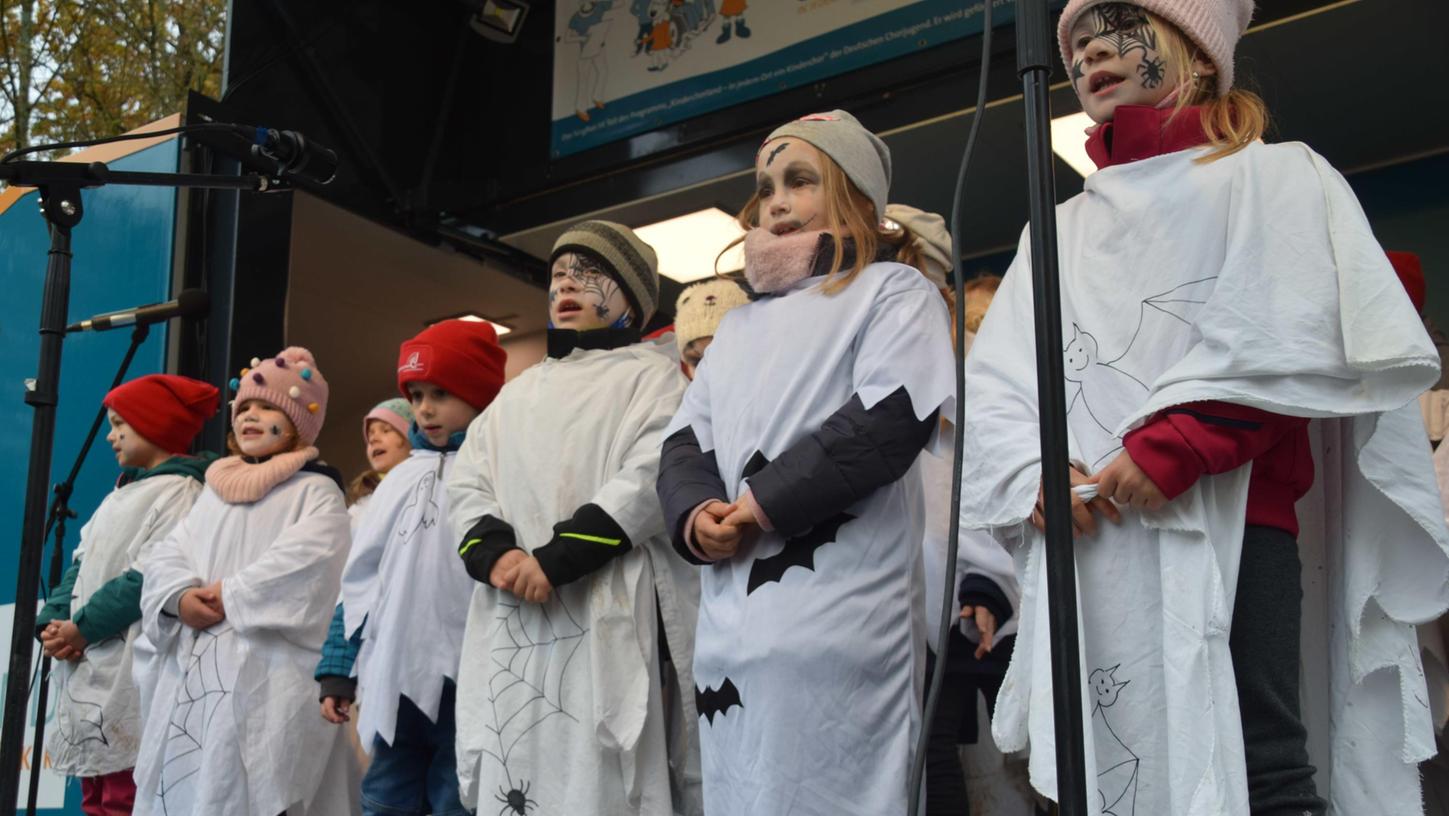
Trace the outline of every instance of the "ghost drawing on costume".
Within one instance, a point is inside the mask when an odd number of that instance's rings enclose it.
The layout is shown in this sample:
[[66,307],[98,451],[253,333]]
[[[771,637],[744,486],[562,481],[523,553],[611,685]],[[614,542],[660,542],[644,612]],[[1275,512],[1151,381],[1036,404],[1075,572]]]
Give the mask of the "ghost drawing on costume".
[[[1052,689],[1043,537],[1033,521],[1041,478],[1030,243],[1027,230],[967,360],[962,526],[989,530],[1013,550],[1022,589],[1019,635],[992,726],[1003,751],[1030,749],[1030,777],[1037,792],[1057,798],[1053,696],[1082,694],[1090,813],[1123,816],[1247,814],[1421,814],[1417,764],[1436,750],[1412,623],[1435,618],[1449,606],[1449,540],[1416,398],[1438,378],[1438,356],[1343,176],[1306,145],[1231,138],[1203,127],[1214,115],[1249,124],[1262,101],[1233,87],[1233,47],[1252,18],[1250,0],[1145,0],[1139,5],[1071,0],[1059,25],[1060,45],[1084,108],[1095,122],[1086,149],[1098,165],[1081,194],[1057,207],[1063,354],[1073,481],[1098,486],[1108,498],[1085,502],[1096,528],[1080,532],[1076,551],[1083,689]],[[1165,49],[1167,35],[1188,44]]]
[[[825,196],[871,203],[860,214],[864,224],[879,224],[890,180],[888,147],[843,110],[791,121],[771,134],[756,156],[756,193],[744,210],[746,277],[757,297],[725,314],[666,435],[658,489],[675,547],[702,571],[702,588],[694,665],[706,809],[712,816],[859,815],[897,814],[906,811],[911,757],[921,725],[920,700],[926,638],[920,595],[924,504],[916,459],[939,434],[939,415],[951,409],[954,381],[947,309],[941,295],[919,270],[890,260],[898,248],[881,243],[881,251],[857,263],[854,234],[825,222]],[[737,513],[754,517],[732,550],[711,549],[702,532]],[[849,178],[849,192],[825,187],[827,161]]]
[[141,564],[143,629],[157,651],[142,683],[155,690],[136,765],[136,813],[163,816],[342,816],[356,812],[357,761],[343,734],[317,717],[316,685],[311,678],[327,629],[349,543],[349,526],[339,473],[318,462],[315,441],[324,421],[328,386],[309,351],[295,346],[253,364],[232,382],[231,425],[236,454],[216,461],[206,471],[206,487],[188,514]]
[[[461,559],[476,583],[468,613],[458,680],[457,774],[464,805],[487,814],[623,814],[699,816],[699,777],[690,668],[699,578],[670,548],[653,488],[663,433],[686,384],[675,360],[638,340],[658,301],[656,253],[627,227],[591,220],[568,228],[555,244],[550,271],[548,356],[507,383],[492,404],[471,424],[448,483],[449,514]],[[673,658],[668,671],[660,672],[665,651]]]
[[591,111],[604,109],[608,74],[607,54],[605,49],[607,33],[613,22],[613,16],[609,14],[616,0],[581,0],[577,10],[569,19],[562,39],[579,44],[575,96],[575,110],[577,118],[586,123],[591,120]]

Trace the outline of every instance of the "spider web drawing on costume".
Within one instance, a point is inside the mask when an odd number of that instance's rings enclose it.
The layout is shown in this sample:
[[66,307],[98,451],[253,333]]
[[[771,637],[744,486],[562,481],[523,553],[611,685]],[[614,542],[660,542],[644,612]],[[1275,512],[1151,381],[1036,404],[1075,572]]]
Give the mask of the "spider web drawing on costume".
[[1088,414],[1092,422],[1072,426],[1084,456],[1090,458],[1093,469],[1100,466],[1123,448],[1121,437],[1113,432],[1123,417],[1108,415],[1108,405],[1122,405],[1120,394],[1147,395],[1155,375],[1157,352],[1141,339],[1157,336],[1150,326],[1153,321],[1163,319],[1191,325],[1194,315],[1211,294],[1217,280],[1216,276],[1192,281],[1141,299],[1137,324],[1121,353],[1107,360],[1096,336],[1076,323],[1072,324],[1073,333],[1064,350],[1065,380],[1077,386],[1075,392],[1068,395],[1068,417],[1080,409]]
[[76,713],[74,722],[67,728],[65,719],[57,718],[57,734],[69,748],[89,742],[97,742],[104,746],[110,744],[104,732],[104,720],[103,707],[99,704],[77,699],[72,692],[68,681],[62,689],[69,707]]
[[513,750],[526,735],[550,717],[563,716],[577,723],[579,719],[564,708],[562,694],[571,662],[589,630],[578,623],[561,597],[557,595],[545,604],[517,602],[499,604],[500,612],[491,640],[488,698],[493,714],[493,723],[484,726],[496,742],[497,750],[484,749],[483,753],[496,759],[504,769],[507,785],[495,792],[495,798],[504,803],[503,813],[525,814],[534,803],[528,795],[534,781],[515,777],[509,763]]
[[1109,738],[1104,740],[1099,734],[1095,741],[1098,764],[1098,793],[1102,816],[1135,816],[1135,804],[1141,760],[1119,737],[1108,720],[1106,709],[1111,708],[1118,700],[1122,690],[1131,680],[1118,681],[1114,675],[1121,664],[1110,668],[1093,670],[1089,677],[1090,689],[1095,698],[1091,717],[1094,722],[1094,729],[1101,728]]
[[235,686],[236,668],[228,659],[232,654],[230,646],[221,643],[232,639],[234,632],[230,624],[223,622],[209,629],[196,632],[187,657],[181,686],[178,690],[169,725],[158,793],[163,813],[169,813],[167,799],[175,790],[200,771],[207,734],[213,715]]

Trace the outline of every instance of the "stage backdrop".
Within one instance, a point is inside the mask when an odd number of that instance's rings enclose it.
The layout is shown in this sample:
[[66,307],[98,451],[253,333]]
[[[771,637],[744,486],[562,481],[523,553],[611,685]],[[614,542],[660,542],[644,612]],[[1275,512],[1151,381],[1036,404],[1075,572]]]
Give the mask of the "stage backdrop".
[[[968,0],[556,0],[553,102],[552,156],[559,157],[981,32],[983,2]],[[995,0],[992,17],[998,26],[1012,20],[1015,4],[1010,0]]]
[[[24,399],[26,379],[34,376],[38,357],[38,321],[49,240],[46,225],[37,208],[37,193],[8,190],[0,194],[0,384],[0,560],[0,650],[9,655],[32,414]],[[69,315],[74,322],[98,313],[165,300],[169,297],[175,193],[168,189],[117,186],[83,191],[84,219],[73,231],[74,256]],[[65,340],[51,484],[64,479],[128,345],[130,329],[71,335]],[[110,448],[101,437],[91,451],[80,474],[71,506],[79,517],[69,522],[65,544],[67,566],[81,528],[120,474]],[[173,137],[155,144],[136,143],[90,155],[120,170],[169,172],[177,170],[177,143]],[[80,816],[80,783],[43,771],[37,804],[41,813]],[[156,325],[131,366],[130,377],[163,370],[166,328]],[[34,750],[31,727],[27,727],[23,773],[18,804],[22,811],[27,798],[30,762],[48,763],[45,750]],[[56,745],[53,688],[46,725],[46,744]],[[28,722],[34,724],[36,701],[32,697]],[[36,643],[33,682],[41,653]]]

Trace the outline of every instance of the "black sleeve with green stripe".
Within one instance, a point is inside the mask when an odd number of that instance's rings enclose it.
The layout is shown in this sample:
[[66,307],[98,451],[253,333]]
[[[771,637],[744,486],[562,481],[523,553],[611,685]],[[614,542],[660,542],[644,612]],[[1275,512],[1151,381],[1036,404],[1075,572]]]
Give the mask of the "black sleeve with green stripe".
[[632,543],[623,529],[599,505],[587,504],[579,508],[573,517],[555,525],[553,538],[546,544],[534,550],[533,555],[553,586],[561,586],[591,574],[632,548]]
[[459,554],[469,575],[479,582],[488,583],[492,568],[499,558],[510,550],[518,548],[515,532],[507,522],[490,515],[486,515],[468,531],[459,547]]

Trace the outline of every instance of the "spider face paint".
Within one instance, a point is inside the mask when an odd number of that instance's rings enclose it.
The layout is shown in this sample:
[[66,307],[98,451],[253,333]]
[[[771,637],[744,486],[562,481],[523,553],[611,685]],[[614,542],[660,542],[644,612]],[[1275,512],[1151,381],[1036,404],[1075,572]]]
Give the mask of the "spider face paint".
[[261,400],[253,399],[238,405],[232,421],[232,430],[238,447],[244,455],[259,458],[282,452],[288,448],[296,433],[295,427],[283,411]]
[[1118,2],[1098,5],[1082,13],[1075,22],[1071,31],[1071,81],[1084,110],[1097,124],[1111,120],[1119,104],[1156,106],[1170,94],[1174,87],[1168,79],[1177,75],[1178,68],[1159,50],[1158,33],[1142,7],[1127,3]]
[[552,327],[582,331],[611,327],[620,328],[632,325],[634,318],[623,289],[608,271],[601,259],[587,252],[565,252],[555,259],[551,271],[549,298],[549,320]]
[[822,156],[815,147],[799,140],[781,141],[777,144],[768,144],[761,149],[756,162],[756,196],[758,201],[757,224],[778,236],[807,229],[821,229],[817,223],[824,210]]

